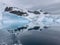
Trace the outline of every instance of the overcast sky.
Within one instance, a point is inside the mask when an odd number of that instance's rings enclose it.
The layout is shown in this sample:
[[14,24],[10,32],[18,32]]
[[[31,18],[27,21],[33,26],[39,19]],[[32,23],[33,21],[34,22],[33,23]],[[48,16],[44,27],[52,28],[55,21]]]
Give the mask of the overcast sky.
[[20,7],[26,8],[30,8],[34,6],[41,6],[50,5],[56,3],[60,3],[60,0],[0,0],[0,2],[6,3],[7,5]]

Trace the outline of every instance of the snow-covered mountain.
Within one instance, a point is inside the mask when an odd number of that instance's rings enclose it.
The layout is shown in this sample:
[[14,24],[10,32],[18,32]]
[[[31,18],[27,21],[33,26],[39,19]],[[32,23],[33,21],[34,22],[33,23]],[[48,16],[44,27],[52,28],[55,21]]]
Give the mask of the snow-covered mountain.
[[[17,15],[17,16],[23,17],[31,21],[32,23],[31,23],[31,26],[39,24],[38,25],[40,25],[40,23],[37,21],[39,18],[40,22],[42,21],[42,20],[46,16],[50,15],[47,12],[43,12],[42,10],[30,11],[30,10],[23,10],[23,9],[20,9],[15,7],[7,7],[5,8],[5,12],[9,12],[9,13]],[[33,22],[35,21],[36,23]],[[27,24],[30,25],[30,24]],[[34,24],[32,25],[32,24]],[[45,15],[44,15],[45,14]],[[36,24],[37,23],[37,24]]]
[[[27,10],[27,9],[21,9],[16,7],[10,7],[10,6],[7,6],[4,3],[2,3],[2,6],[0,6],[1,9],[0,9],[0,13],[1,15],[0,15],[1,19],[0,19],[0,25],[2,25],[2,22],[5,22],[5,19],[3,18],[4,16],[7,17],[8,16],[7,21],[8,21],[8,18],[9,18],[9,22],[12,21],[12,19],[14,19],[16,21],[17,18],[16,17],[23,17],[23,18],[27,19],[32,22],[26,25],[31,25],[31,26],[34,25],[35,26],[35,25],[40,25],[41,26],[41,25],[51,25],[54,24],[54,20],[55,22],[60,23],[60,21],[59,21],[60,19],[58,18],[59,16],[51,16],[48,12],[46,12],[40,9],[37,10]],[[57,18],[54,18],[54,17],[57,17]],[[4,7],[2,8],[2,7]],[[1,11],[1,10],[3,10]],[[7,13],[7,12],[9,12]],[[15,15],[13,16],[13,15]],[[15,17],[13,18],[13,17]],[[3,19],[3,21],[2,20]],[[3,16],[2,15],[3,15]],[[9,15],[9,16],[8,15]],[[11,16],[11,17],[10,17]]]
[[[18,16],[18,17],[22,17],[27,19],[32,22],[25,25],[29,25],[30,28],[36,26],[40,26],[42,28],[45,26],[49,26],[57,22],[58,24],[59,22],[60,24],[59,19],[57,19],[59,16],[55,16],[51,15],[47,12],[44,11],[40,9],[36,10],[32,10],[20,9],[16,7],[6,7],[4,11],[5,15],[7,11],[8,13],[9,11],[9,15],[10,13],[13,18],[12,14],[13,15]],[[16,18],[15,16],[14,20]],[[56,18],[54,17],[58,17]]]

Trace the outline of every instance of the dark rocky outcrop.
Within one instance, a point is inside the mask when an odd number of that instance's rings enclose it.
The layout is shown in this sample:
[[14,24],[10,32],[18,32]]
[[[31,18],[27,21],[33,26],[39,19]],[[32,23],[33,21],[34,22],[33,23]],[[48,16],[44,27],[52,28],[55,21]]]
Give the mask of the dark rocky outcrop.
[[5,11],[12,11],[13,7],[7,7],[6,6]]
[[39,11],[35,11],[32,13],[36,14],[40,14],[40,12]]
[[27,29],[29,30],[27,31],[34,30],[39,30],[40,28],[40,26],[36,26],[32,28]]

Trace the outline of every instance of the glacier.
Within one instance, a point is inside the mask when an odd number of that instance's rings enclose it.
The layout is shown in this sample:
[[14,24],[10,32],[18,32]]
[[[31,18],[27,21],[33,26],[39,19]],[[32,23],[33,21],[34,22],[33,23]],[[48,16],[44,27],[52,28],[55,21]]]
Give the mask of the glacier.
[[3,12],[3,28],[8,29],[15,29],[19,27],[23,26],[31,22],[27,19],[19,16],[17,16],[17,15],[6,12]]

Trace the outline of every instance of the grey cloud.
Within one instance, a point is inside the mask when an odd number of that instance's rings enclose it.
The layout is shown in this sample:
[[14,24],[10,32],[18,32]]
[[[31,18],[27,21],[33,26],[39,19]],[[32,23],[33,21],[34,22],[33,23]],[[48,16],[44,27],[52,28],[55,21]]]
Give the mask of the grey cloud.
[[[8,4],[9,5],[14,5],[15,7],[15,5],[18,7],[22,7],[29,8],[35,6],[43,6],[52,4],[56,2],[59,2],[59,0],[0,0],[0,2],[3,2]],[[17,5],[18,5],[19,6],[17,6]]]
[[[59,4],[60,6],[60,0],[0,0],[0,2],[6,3],[6,4],[10,6],[14,6],[19,8],[23,8],[24,10],[24,8],[31,9],[39,9],[40,8],[50,11],[54,10],[56,14],[56,12],[59,12],[60,14],[60,11],[56,11],[57,10],[59,10],[60,8]],[[58,4],[57,5],[57,3],[58,3]],[[52,7],[54,8],[51,8]],[[47,10],[47,8],[48,8],[48,9]]]

